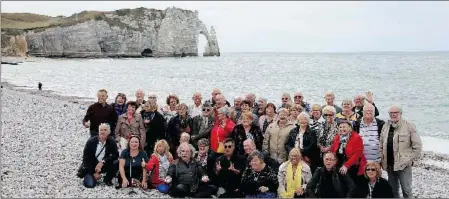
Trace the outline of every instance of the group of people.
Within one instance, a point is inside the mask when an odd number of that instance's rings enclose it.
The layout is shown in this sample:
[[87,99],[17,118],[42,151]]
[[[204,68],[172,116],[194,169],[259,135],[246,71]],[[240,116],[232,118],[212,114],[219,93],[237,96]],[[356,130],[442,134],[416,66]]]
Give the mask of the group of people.
[[[95,187],[101,178],[106,185],[113,186],[112,179],[118,177],[116,188],[135,187],[152,188],[175,197],[207,197],[292,198],[315,197],[327,198],[340,197],[382,198],[399,197],[399,184],[404,198],[412,197],[412,166],[421,153],[422,143],[414,124],[402,118],[402,108],[394,105],[388,108],[389,120],[385,121],[378,118],[379,112],[373,101],[373,96],[371,92],[342,101],[341,107],[334,103],[335,96],[331,91],[324,94],[324,104],[308,104],[301,92],[294,93],[293,99],[289,93],[282,94],[280,107],[261,97],[257,98],[253,93],[235,97],[232,106],[218,88],[212,91],[211,98],[203,101],[201,93],[194,93],[192,106],[181,102],[176,95],[168,95],[164,105],[159,108],[157,95],[150,93],[146,101],[143,90],[136,91],[136,101],[128,101],[126,94],[119,93],[112,104],[107,103],[107,91],[103,89],[97,92],[98,101],[89,107],[82,122],[85,127],[90,129],[90,137],[85,145],[82,164],[77,175],[83,179],[84,185],[89,188]],[[388,172],[388,181],[382,177],[382,169]]]

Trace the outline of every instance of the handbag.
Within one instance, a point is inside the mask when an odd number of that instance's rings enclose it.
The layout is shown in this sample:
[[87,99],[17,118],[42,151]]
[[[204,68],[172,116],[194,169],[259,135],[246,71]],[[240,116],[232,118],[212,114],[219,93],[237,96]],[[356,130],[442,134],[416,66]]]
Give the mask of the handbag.
[[224,144],[225,143],[221,142],[220,141],[218,132],[220,128],[219,126],[217,130],[217,134],[218,144],[217,153],[224,153]]
[[[76,175],[77,175],[78,178],[82,178],[86,175],[87,171],[87,169],[84,164],[84,160],[79,167]],[[97,155],[96,156],[96,160],[100,154],[101,154],[104,149],[106,145],[106,143]]]

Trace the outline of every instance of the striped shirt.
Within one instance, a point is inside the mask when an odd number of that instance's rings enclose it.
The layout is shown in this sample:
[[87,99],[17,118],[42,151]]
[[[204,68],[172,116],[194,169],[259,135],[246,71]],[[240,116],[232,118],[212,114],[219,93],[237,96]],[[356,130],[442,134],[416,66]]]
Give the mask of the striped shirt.
[[380,155],[380,145],[379,141],[378,128],[376,120],[372,120],[374,121],[369,125],[365,124],[366,123],[362,120],[360,124],[360,128],[359,133],[363,141],[364,149],[364,153],[365,157],[368,162],[375,162],[380,163],[381,158]]

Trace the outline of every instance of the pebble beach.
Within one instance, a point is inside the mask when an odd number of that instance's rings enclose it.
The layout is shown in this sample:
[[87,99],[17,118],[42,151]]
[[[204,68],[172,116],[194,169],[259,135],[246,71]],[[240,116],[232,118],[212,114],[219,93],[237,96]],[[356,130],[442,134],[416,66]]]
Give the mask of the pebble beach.
[[[87,189],[82,184],[82,179],[76,178],[76,171],[81,162],[84,145],[89,136],[88,130],[82,126],[81,121],[90,102],[76,97],[67,97],[54,94],[50,91],[42,91],[18,88],[2,82],[3,87],[1,91],[1,120],[2,124],[1,143],[1,182],[2,186],[1,197],[6,198],[14,197],[35,198],[143,198],[168,198],[168,195],[162,194],[155,190],[144,191],[140,189],[128,188],[116,190],[114,186],[109,187],[101,183],[93,189]],[[449,155],[432,153],[423,151],[420,161],[416,161],[413,171],[413,193],[415,197],[424,198],[443,198],[449,195],[449,161]],[[116,179],[112,182],[117,183]]]

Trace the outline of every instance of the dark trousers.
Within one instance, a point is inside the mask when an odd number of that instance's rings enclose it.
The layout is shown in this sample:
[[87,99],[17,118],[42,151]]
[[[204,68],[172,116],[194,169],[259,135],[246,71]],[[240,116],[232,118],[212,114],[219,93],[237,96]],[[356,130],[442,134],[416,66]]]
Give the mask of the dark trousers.
[[190,190],[190,185],[181,184],[175,185],[172,188],[170,196],[177,198],[189,197],[202,198],[209,198],[216,193],[217,189],[214,185],[207,184],[203,183],[200,183],[198,189],[194,194]]
[[226,190],[226,192],[220,195],[219,198],[242,198],[243,196],[243,194],[239,191],[231,190],[233,191],[229,190]]
[[[106,182],[111,181],[116,174],[118,170],[118,165],[113,163],[114,162],[106,162],[103,166],[101,170],[101,173],[106,173],[106,176],[105,176],[103,181]],[[97,182],[94,177],[93,172],[88,172],[84,177],[84,186],[88,188],[93,188],[95,187]]]

